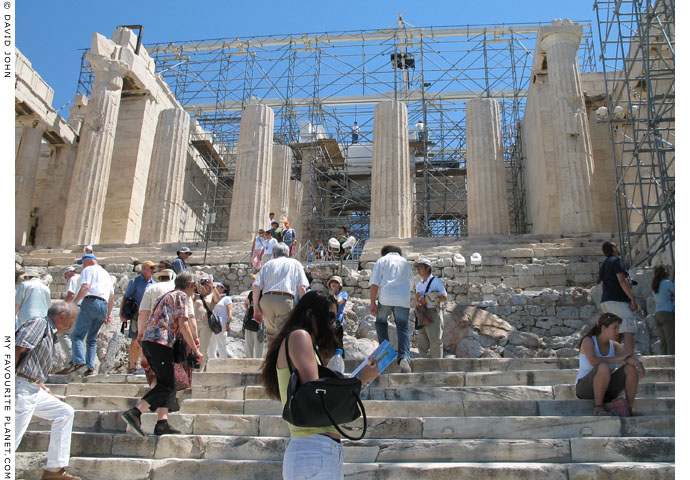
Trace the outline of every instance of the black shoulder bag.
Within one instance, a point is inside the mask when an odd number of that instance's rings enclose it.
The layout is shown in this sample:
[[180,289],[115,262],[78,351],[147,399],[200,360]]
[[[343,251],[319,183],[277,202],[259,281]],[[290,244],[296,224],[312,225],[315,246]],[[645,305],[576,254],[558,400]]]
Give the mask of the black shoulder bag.
[[[360,440],[365,436],[367,428],[366,412],[360,398],[361,382],[358,378],[345,378],[340,374],[318,364],[319,379],[300,384],[298,371],[294,368],[290,359],[288,343],[289,333],[285,339],[285,352],[291,375],[287,391],[287,400],[281,417],[295,426],[306,427],[320,427],[333,425],[342,436],[351,440]],[[345,433],[338,425],[354,421],[361,416],[363,417],[363,429],[360,437],[353,437]],[[316,351],[320,364],[321,359]]]
[[210,310],[201,294],[199,296],[207,313],[209,327],[214,334],[222,333],[222,326],[221,322],[215,314]]
[[[428,309],[426,305],[416,305],[414,313],[415,319],[415,330],[418,330],[432,323],[432,320],[429,314]],[[425,297],[429,290],[430,286],[433,281],[434,276],[431,276],[423,297]]]

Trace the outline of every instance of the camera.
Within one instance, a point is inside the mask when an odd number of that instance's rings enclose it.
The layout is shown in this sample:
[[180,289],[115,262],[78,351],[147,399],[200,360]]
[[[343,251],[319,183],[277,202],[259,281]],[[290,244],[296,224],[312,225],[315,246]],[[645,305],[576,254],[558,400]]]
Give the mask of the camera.
[[196,369],[200,369],[201,366],[196,355],[196,354],[191,353],[193,354],[189,354],[186,360],[187,362],[187,366],[190,368]]
[[201,279],[199,283],[201,284],[199,285],[206,285],[208,283],[208,279]]

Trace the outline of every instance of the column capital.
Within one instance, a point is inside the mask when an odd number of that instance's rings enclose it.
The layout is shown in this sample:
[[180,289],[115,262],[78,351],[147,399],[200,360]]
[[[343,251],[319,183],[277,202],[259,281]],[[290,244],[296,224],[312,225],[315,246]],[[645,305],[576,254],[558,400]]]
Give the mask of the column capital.
[[27,114],[23,115],[19,115],[14,119],[24,128],[35,128],[40,125],[42,130],[46,130],[46,126],[42,122],[39,116],[35,114]]
[[124,64],[121,62],[109,59],[100,55],[88,54],[86,56],[94,72],[94,86],[99,83],[102,83],[107,85],[114,89],[121,89],[123,85],[123,78],[124,74],[127,70]]
[[561,43],[569,43],[577,49],[579,47],[581,36],[581,32],[576,32],[569,28],[568,31],[552,31],[544,34],[541,39],[541,45],[544,51],[548,50],[553,45]]

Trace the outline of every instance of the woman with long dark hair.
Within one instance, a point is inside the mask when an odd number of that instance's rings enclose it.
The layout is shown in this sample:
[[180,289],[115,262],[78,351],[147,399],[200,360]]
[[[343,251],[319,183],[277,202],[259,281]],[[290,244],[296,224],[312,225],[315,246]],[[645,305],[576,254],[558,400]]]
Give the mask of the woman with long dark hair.
[[[318,359],[316,351],[325,363],[333,354],[338,346],[334,332],[337,315],[337,303],[333,295],[319,291],[309,291],[301,299],[290,315],[283,327],[270,344],[261,371],[260,380],[270,398],[279,399],[285,406],[290,373],[286,356],[285,339],[289,335],[289,351],[291,363],[298,372],[301,384],[318,379]],[[289,424],[291,439],[286,449],[283,465],[283,478],[343,479],[343,449],[338,431],[332,426],[322,427],[300,427]],[[378,377],[378,368],[373,360],[357,376],[364,384]]]
[[659,335],[661,343],[661,354],[666,355],[674,355],[675,337],[675,305],[674,301],[675,291],[674,283],[669,280],[670,274],[668,269],[665,265],[655,266],[654,275],[651,285],[656,305],[654,319],[655,326]]
[[[626,353],[618,341],[620,335],[619,330],[622,318],[610,313],[604,313],[597,322],[580,340],[579,372],[576,381],[576,394],[579,399],[594,399],[594,415],[610,415],[604,408],[604,403],[613,400],[624,390],[629,407],[632,413],[639,381],[645,374],[645,370],[640,361]],[[615,369],[616,363],[624,363],[621,367]]]

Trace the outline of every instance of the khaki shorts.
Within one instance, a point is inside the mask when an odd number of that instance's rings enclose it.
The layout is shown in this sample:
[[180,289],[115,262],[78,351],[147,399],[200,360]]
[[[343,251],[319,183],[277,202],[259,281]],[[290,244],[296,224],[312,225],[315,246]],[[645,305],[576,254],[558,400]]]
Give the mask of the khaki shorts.
[[622,322],[619,329],[619,333],[631,333],[636,334],[637,330],[635,315],[631,308],[629,303],[616,301],[608,301],[600,303],[600,307],[603,313],[611,313],[621,318]]
[[[609,384],[604,396],[604,403],[609,402],[618,397],[618,396],[623,390],[625,386],[626,373],[623,365],[610,374],[611,376]],[[576,385],[576,394],[579,399],[594,399],[594,391],[593,386],[594,378],[596,374],[597,368],[595,367],[584,377],[579,380]]]

